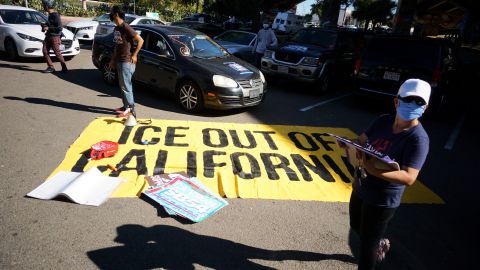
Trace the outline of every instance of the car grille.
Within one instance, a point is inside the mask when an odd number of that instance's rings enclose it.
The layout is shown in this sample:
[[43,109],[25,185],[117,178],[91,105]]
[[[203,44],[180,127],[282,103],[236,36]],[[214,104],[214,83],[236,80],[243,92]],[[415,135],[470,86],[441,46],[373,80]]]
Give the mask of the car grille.
[[247,89],[260,87],[262,84],[262,82],[260,78],[257,79],[247,80],[238,81],[238,82],[242,88]]
[[238,97],[240,96],[235,97],[231,96],[225,97],[227,96],[219,96],[219,99],[222,104],[231,105],[247,105],[255,103],[261,101],[263,94],[258,95],[260,96],[254,98],[246,97]]
[[65,49],[67,49],[71,48],[73,41],[71,40],[61,40],[61,42],[65,47]]
[[78,28],[66,26],[65,28],[69,30],[75,35],[77,33],[78,29]]
[[285,52],[275,52],[274,59],[280,61],[289,63],[293,63],[295,64],[299,62],[303,56],[299,55],[290,54]]

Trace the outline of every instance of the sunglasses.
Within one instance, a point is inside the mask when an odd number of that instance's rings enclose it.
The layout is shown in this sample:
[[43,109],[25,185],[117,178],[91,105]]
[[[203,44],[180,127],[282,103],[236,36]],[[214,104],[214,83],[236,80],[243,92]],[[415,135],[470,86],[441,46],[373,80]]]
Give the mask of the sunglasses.
[[406,103],[416,102],[414,103],[419,106],[423,106],[426,105],[426,102],[421,98],[417,96],[408,96],[404,97],[398,96],[397,98],[402,101]]

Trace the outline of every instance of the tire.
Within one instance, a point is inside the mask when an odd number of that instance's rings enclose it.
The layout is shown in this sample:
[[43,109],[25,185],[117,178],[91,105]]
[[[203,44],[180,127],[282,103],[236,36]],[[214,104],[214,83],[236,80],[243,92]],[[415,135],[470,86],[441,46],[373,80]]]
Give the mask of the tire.
[[118,85],[118,76],[117,71],[110,68],[109,67],[109,59],[106,59],[101,62],[101,64],[100,69],[102,73],[102,77],[104,81],[105,82],[110,85]]
[[5,49],[7,57],[10,60],[16,60],[18,57],[18,53],[17,48],[14,41],[10,38],[8,38],[5,42]]
[[327,72],[326,74],[321,77],[317,83],[318,89],[319,89],[319,93],[325,93],[329,91],[331,87],[331,77],[329,73]]
[[179,85],[177,89],[177,99],[179,103],[185,111],[190,112],[199,112],[203,110],[204,106],[203,96],[202,92],[198,86],[194,82],[186,80],[188,81],[182,81]]

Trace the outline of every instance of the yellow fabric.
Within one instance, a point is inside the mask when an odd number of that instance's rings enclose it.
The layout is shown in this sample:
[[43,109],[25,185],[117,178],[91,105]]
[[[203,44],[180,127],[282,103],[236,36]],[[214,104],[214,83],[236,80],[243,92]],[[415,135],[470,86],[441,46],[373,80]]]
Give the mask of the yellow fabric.
[[[348,202],[352,188],[351,184],[352,176],[342,156],[345,152],[336,145],[334,138],[323,134],[327,132],[354,139],[356,134],[345,128],[226,123],[217,123],[150,119],[138,119],[139,124],[131,129],[130,134],[120,119],[101,117],[91,122],[69,149],[64,160],[52,173],[50,177],[60,171],[84,171],[95,165],[107,175],[116,176],[114,172],[107,168],[108,164],[118,167],[121,163],[125,166],[118,171],[118,176],[128,180],[115,191],[112,197],[136,197],[146,188],[145,175],[185,171],[193,174],[214,192],[229,198],[251,198]],[[444,203],[442,199],[418,181],[406,190],[403,203]],[[104,140],[119,142],[118,152],[115,156],[98,160],[88,160],[91,145]]]

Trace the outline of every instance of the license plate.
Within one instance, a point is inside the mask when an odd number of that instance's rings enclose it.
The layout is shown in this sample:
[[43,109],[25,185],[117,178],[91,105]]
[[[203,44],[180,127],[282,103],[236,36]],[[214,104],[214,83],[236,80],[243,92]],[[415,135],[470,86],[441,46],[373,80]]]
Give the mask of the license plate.
[[61,44],[59,47],[60,51],[65,51],[65,45]]
[[249,94],[250,98],[255,98],[259,96],[260,92],[259,90],[251,90]]
[[278,71],[284,73],[288,73],[288,69],[289,70],[287,66],[278,66]]
[[400,73],[395,72],[385,71],[383,78],[384,79],[386,80],[399,81],[400,77]]

